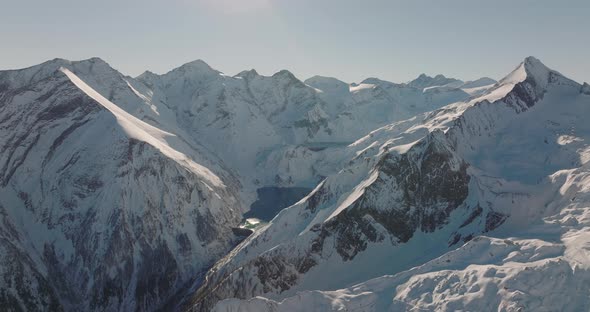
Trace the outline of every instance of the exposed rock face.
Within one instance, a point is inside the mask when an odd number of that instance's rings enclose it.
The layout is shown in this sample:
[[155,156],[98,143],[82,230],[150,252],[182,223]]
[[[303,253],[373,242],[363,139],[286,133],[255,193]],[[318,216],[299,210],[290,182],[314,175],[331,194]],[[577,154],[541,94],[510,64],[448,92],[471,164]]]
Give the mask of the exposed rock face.
[[580,90],[581,93],[588,95],[590,95],[590,85],[587,83],[585,81]]
[[[385,229],[390,239],[396,244],[408,242],[416,230],[431,233],[445,224],[451,212],[467,198],[469,178],[466,172],[467,164],[456,158],[446,144],[441,133],[434,133],[428,139],[416,145],[414,150],[402,155],[387,154],[379,160],[376,169],[379,173],[374,182],[364,189],[364,193],[349,208],[323,224],[319,238],[314,241],[313,248],[317,249],[323,244],[326,237],[334,235],[337,242],[336,249],[344,261],[352,260],[356,255],[367,247],[367,243],[383,241],[386,237],[378,235],[379,231],[376,225]],[[436,207],[441,209],[430,209]]]
[[24,240],[21,234],[16,230],[9,217],[4,207],[0,206],[1,219],[2,225],[0,228],[0,261],[2,268],[3,283],[0,292],[0,306],[9,311],[21,311],[25,310],[32,311],[48,310],[55,311],[62,311],[63,309],[52,283],[39,271],[37,266],[28,254],[21,248]]

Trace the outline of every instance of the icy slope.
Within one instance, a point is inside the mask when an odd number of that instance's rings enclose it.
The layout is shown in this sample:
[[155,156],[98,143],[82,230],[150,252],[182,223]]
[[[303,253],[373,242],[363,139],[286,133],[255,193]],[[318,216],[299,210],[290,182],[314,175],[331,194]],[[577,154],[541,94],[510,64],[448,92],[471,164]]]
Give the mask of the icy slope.
[[[263,230],[256,233],[220,262],[208,273],[206,285],[195,295],[196,308],[206,310],[222,299],[234,297],[245,299],[260,295],[276,300],[293,296],[300,290],[337,290],[380,276],[405,272],[413,267],[444,255],[478,235],[510,235],[566,208],[557,190],[563,187],[563,181],[551,178],[563,170],[582,169],[587,161],[587,146],[585,141],[590,135],[583,117],[590,113],[590,99],[581,90],[580,85],[547,68],[532,56],[478,98],[452,104],[434,112],[378,129],[350,146],[352,158],[344,169],[322,182],[309,196],[281,213]],[[309,300],[324,296],[314,292]]]
[[[200,272],[228,251],[236,240],[230,228],[241,220],[240,202],[236,195],[238,182],[218,165],[213,172],[198,162],[204,157],[182,138],[149,125],[126,112],[88,85],[103,86],[122,77],[100,60],[92,59],[81,62],[56,60],[23,70],[0,72],[0,209],[2,213],[0,252],[1,267],[0,300],[2,306],[27,310],[154,310],[164,306],[176,294],[187,289]],[[92,77],[87,83],[80,77]]]

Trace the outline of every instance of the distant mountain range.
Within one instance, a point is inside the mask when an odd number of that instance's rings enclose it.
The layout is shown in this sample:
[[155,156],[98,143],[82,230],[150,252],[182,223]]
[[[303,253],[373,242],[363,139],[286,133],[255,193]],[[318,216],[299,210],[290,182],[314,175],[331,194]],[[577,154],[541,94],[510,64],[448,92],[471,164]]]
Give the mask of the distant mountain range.
[[[409,83],[395,83],[372,78],[351,85],[335,78],[316,76],[302,81],[286,70],[264,77],[252,69],[229,77],[198,60],[161,75],[147,72],[135,78],[125,76],[98,58],[75,62],[57,59],[25,69],[0,72],[0,305],[14,311],[212,311],[385,311],[426,310],[581,311],[590,309],[590,221],[588,168],[590,129],[586,120],[590,113],[590,86],[572,81],[530,56],[498,83],[488,77],[466,82],[441,75],[430,77],[423,74]],[[281,211],[271,222],[259,224],[246,239],[241,217],[262,194],[291,188],[296,195],[306,188],[313,190],[304,197],[280,201],[297,203]]]

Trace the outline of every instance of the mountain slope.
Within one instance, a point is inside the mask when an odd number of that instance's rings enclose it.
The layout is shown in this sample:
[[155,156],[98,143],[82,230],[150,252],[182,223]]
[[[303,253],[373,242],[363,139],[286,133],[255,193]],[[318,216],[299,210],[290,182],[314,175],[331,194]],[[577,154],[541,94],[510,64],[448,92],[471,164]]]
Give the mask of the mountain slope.
[[[264,303],[269,309],[276,305],[273,301],[293,296],[300,290],[337,290],[384,275],[400,273],[444,255],[481,234],[505,235],[519,230],[567,208],[559,190],[565,186],[562,179],[554,179],[564,170],[583,170],[588,159],[585,140],[590,134],[583,117],[589,113],[590,100],[581,90],[580,85],[547,68],[533,57],[526,59],[519,67],[479,97],[468,101],[455,103],[427,114],[378,129],[350,146],[351,161],[343,170],[325,180],[305,199],[283,211],[265,228],[253,235],[210,271],[205,284],[195,296],[196,309],[206,310],[222,299],[235,297],[245,299],[263,295],[271,300]],[[328,293],[313,292],[307,298],[312,302],[327,303]],[[239,301],[232,301],[227,307],[243,307]],[[410,295],[405,302],[423,304]],[[287,300],[300,302],[300,295]],[[365,310],[379,311],[369,304]],[[383,299],[369,294],[373,301]],[[361,303],[351,300],[352,308]]]
[[[303,82],[285,70],[267,78],[250,69],[231,78],[196,60],[161,76],[147,72],[137,78],[125,77],[98,58],[75,62],[57,59],[24,70],[0,71],[0,305],[16,310],[179,310],[191,293],[195,311],[273,310],[350,309],[373,311],[419,308],[430,310],[481,310],[491,306],[517,311],[523,307],[552,309],[572,300],[571,311],[588,309],[588,286],[588,220],[586,188],[590,130],[586,122],[590,101],[588,84],[580,85],[530,57],[498,83],[486,77],[472,82],[425,76],[413,86],[370,78],[357,85],[318,75]],[[316,187],[313,191],[242,242],[234,233],[245,209],[265,187]],[[216,262],[203,281],[204,271]]]
[[194,278],[233,246],[237,240],[230,228],[241,220],[241,211],[236,189],[237,181],[232,181],[232,176],[219,167],[215,167],[216,173],[196,162],[204,158],[181,138],[153,127],[132,116],[98,93],[78,76],[89,77],[94,84],[116,81],[121,76],[99,59],[78,62],[56,60],[23,70],[0,72],[0,126],[1,130],[0,145],[0,206],[3,220],[1,254],[3,272],[1,301],[3,306],[18,310],[42,310],[49,307],[56,310],[156,310],[180,290],[192,284]]

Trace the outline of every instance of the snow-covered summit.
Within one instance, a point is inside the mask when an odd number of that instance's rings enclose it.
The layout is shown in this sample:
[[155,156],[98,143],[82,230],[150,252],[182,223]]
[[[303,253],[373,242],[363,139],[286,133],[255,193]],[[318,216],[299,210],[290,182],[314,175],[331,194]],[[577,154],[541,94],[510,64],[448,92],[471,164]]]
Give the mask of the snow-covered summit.
[[562,74],[545,66],[542,62],[533,56],[529,56],[514,70],[508,75],[499,81],[499,84],[516,84],[525,81],[534,82],[538,89],[545,89],[549,83],[554,83],[560,80],[563,82],[576,83],[566,78]]

